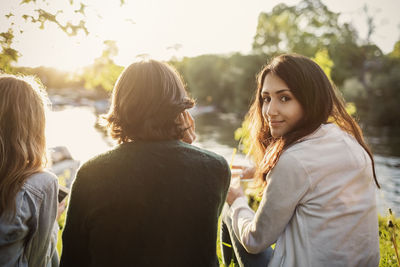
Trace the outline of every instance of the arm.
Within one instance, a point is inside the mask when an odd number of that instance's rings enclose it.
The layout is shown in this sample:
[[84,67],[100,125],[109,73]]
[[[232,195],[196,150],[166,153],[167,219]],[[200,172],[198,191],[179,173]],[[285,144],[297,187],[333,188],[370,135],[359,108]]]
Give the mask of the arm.
[[241,170],[241,173],[234,176],[236,176],[240,177],[239,178],[244,180],[249,179],[253,179],[256,169],[254,166],[246,166],[238,165],[234,165],[233,164],[232,169]]
[[[54,230],[56,226],[56,221],[58,201],[57,199],[58,189],[58,185],[57,178],[51,174],[51,177],[45,177],[49,181],[44,189],[44,193],[42,202],[39,208],[37,222],[37,232],[33,235],[31,243],[31,249],[28,256],[30,266],[46,266],[51,259],[56,249],[56,245],[57,235],[54,234]],[[50,173],[44,173],[40,175],[50,176]]]
[[283,153],[277,164],[268,176],[268,182],[261,201],[256,213],[255,213],[248,207],[246,198],[242,197],[238,197],[232,204],[227,215],[231,217],[233,229],[235,234],[247,251],[251,253],[258,253],[274,243],[283,231],[290,220],[298,204],[306,193],[310,186],[309,176],[299,161],[289,154]]
[[86,214],[85,207],[88,200],[88,195],[85,190],[84,181],[82,171],[79,171],[72,187],[68,208],[67,212],[66,221],[62,236],[63,244],[62,252],[60,262],[60,266],[89,266],[90,255],[88,245],[88,238],[87,231],[85,231],[85,222]]

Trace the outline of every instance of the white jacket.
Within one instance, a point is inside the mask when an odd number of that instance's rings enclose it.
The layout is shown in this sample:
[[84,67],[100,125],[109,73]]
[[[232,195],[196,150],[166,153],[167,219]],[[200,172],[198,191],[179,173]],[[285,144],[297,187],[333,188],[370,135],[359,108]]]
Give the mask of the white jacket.
[[312,134],[306,137],[283,152],[277,164],[267,177],[268,183],[256,214],[248,207],[246,198],[242,197],[235,200],[227,214],[231,217],[234,232],[245,248],[251,253],[258,253],[276,242],[276,246],[269,266],[325,267],[332,266],[379,266],[379,249],[378,222],[375,198],[376,188],[373,177],[371,161],[368,155],[355,139],[333,124],[327,124],[322,126]]

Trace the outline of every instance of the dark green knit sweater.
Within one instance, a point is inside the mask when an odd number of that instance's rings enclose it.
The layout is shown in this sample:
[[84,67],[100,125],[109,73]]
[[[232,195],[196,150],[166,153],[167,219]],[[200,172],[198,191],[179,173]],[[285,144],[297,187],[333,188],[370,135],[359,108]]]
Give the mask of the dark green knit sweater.
[[132,143],[125,143],[106,153],[99,155],[82,166],[73,185],[63,237],[63,248],[60,266],[218,266],[216,254],[217,224],[230,182],[230,170],[224,158],[218,155],[178,141],[146,142],[140,141]]

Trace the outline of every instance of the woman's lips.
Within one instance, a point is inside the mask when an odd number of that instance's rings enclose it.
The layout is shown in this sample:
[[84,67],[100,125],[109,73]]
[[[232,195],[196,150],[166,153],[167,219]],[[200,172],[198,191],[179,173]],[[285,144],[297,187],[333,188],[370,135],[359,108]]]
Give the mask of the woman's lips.
[[269,123],[271,128],[272,127],[277,127],[281,126],[284,122],[285,121],[281,121],[273,120],[275,121],[270,121]]

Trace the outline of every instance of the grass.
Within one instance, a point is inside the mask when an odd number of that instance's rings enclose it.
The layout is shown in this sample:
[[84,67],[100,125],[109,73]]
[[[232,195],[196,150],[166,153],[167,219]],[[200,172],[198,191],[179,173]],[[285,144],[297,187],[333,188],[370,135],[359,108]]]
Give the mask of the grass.
[[398,259],[396,258],[396,254],[393,240],[393,236],[395,238],[397,246],[397,250],[399,249],[400,241],[400,218],[395,218],[389,215],[385,217],[379,216],[378,221],[379,219],[379,234],[380,240],[379,238],[380,248],[380,267],[386,267],[399,266]]

